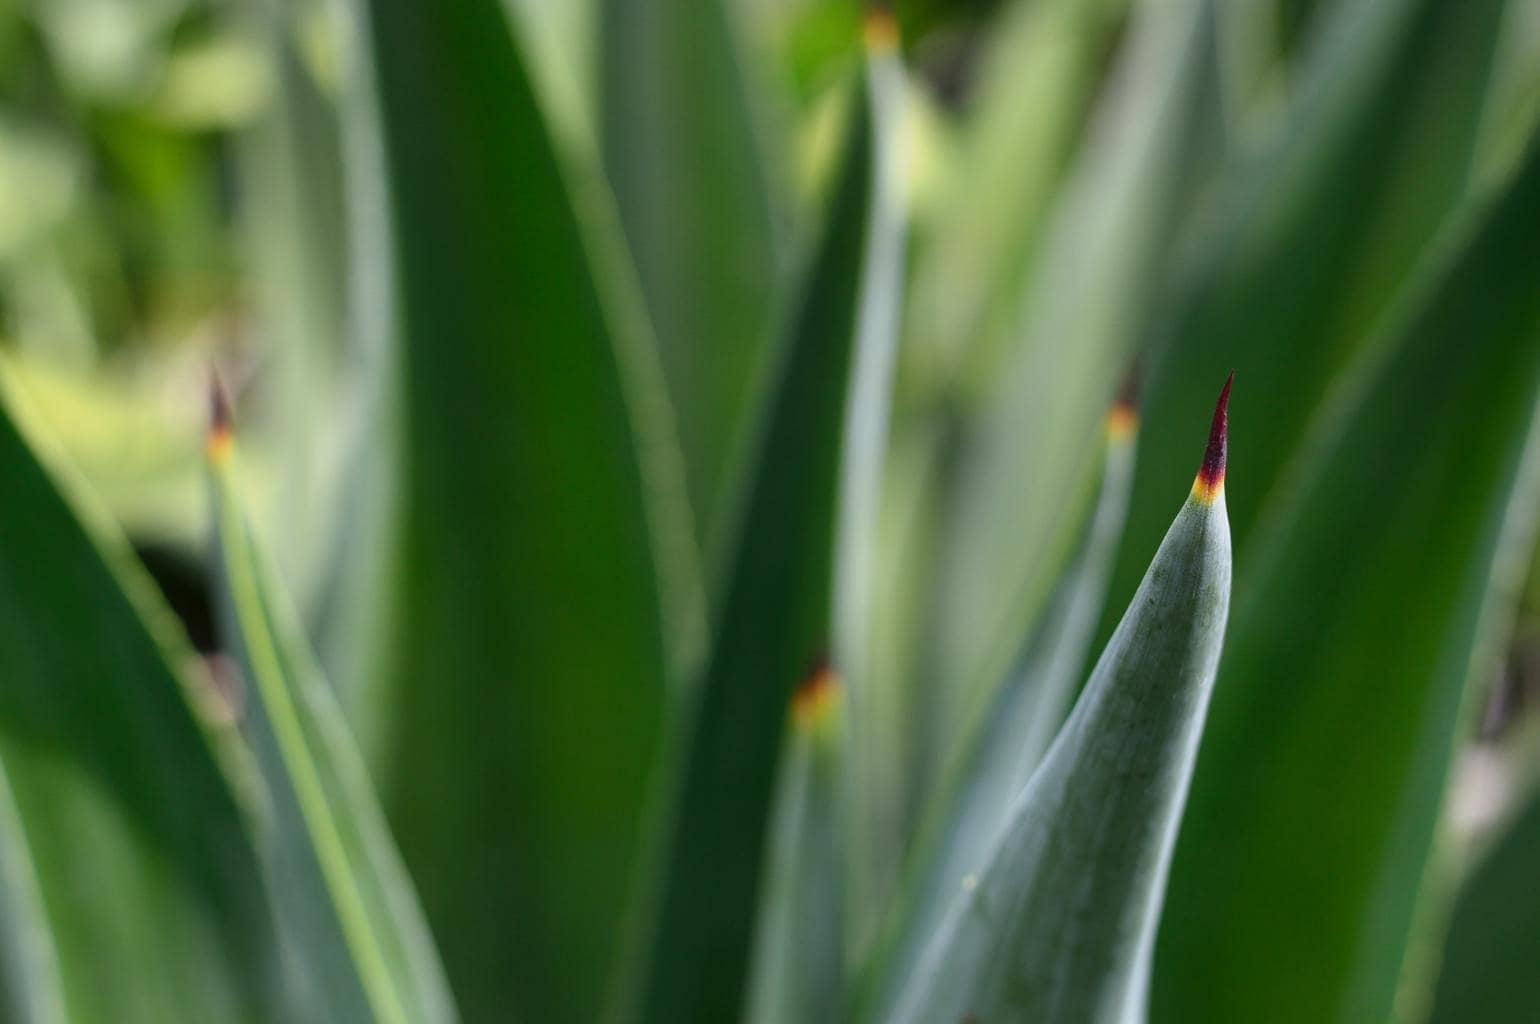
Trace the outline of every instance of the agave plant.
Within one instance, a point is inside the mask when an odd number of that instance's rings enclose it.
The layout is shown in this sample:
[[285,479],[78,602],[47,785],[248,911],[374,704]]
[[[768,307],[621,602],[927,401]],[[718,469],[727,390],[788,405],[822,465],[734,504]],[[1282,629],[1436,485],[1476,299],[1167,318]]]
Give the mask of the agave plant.
[[357,0],[335,14],[344,74],[329,80],[304,55],[308,4],[275,2],[243,15],[272,57],[274,104],[240,148],[268,348],[254,375],[220,349],[200,462],[211,499],[195,519],[219,640],[200,656],[130,546],[122,469],[72,432],[26,358],[0,361],[0,1009],[11,1021],[943,1022],[1516,1020],[1538,1010],[1529,965],[1540,923],[1523,871],[1540,845],[1533,806],[1484,858],[1450,830],[1444,795],[1496,666],[1540,520],[1540,58],[1524,29],[1530,0],[1095,0],[1008,0],[968,52],[964,98],[940,99],[932,49],[906,46],[887,6]]

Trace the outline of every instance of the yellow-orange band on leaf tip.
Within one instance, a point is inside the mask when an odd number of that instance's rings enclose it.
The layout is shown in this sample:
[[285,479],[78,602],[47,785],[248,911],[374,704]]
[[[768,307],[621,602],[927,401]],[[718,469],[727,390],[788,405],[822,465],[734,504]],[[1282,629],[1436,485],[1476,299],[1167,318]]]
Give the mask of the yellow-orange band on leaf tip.
[[863,40],[868,50],[876,52],[890,52],[897,49],[899,36],[897,20],[891,12],[881,7],[871,7],[866,10],[863,20]]
[[1205,474],[1200,472],[1195,479],[1191,493],[1193,499],[1205,505],[1211,505],[1222,495],[1224,487],[1224,477],[1210,478]]
[[799,686],[793,695],[791,709],[793,723],[799,731],[810,732],[822,730],[831,720],[840,698],[840,684],[838,676],[831,667],[820,667],[811,674],[808,679]]
[[1211,505],[1222,495],[1227,461],[1228,439],[1228,402],[1234,375],[1232,371],[1226,381],[1217,401],[1211,425],[1209,440],[1192,491],[1193,498],[1203,504]]
[[217,426],[208,432],[205,443],[205,454],[207,459],[211,464],[220,465],[227,463],[231,456],[234,444],[233,434],[227,426]]
[[1120,403],[1113,406],[1108,414],[1106,422],[1106,429],[1109,439],[1116,441],[1125,440],[1130,437],[1136,432],[1138,425],[1138,415],[1133,407]]

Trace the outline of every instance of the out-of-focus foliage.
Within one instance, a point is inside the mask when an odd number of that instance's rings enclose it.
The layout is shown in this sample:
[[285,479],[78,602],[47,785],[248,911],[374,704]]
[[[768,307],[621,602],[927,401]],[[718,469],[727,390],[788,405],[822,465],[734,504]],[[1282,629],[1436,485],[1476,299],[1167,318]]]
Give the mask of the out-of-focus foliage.
[[[1540,493],[1540,1],[1534,0],[704,0],[0,0],[0,1021],[824,1021],[1508,1021],[1535,1009],[1528,963],[1540,921],[1523,868],[1534,853]],[[1181,506],[1218,384],[1235,370],[1229,481]],[[209,365],[235,395],[238,461],[225,414],[205,445]],[[1234,522],[1234,615],[1224,616]]]

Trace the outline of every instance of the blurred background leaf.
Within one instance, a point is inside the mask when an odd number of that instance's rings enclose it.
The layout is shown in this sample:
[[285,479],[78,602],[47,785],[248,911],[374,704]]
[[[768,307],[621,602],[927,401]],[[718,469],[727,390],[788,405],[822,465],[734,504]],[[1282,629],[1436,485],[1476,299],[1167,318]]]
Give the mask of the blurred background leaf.
[[247,686],[242,722],[263,779],[271,816],[259,833],[276,894],[274,904],[309,1013],[317,1019],[447,1023],[458,1019],[423,917],[333,693],[312,660],[294,614],[252,536],[240,503],[228,407],[219,406],[206,444],[215,508],[216,575],[224,634]]
[[1147,324],[1144,345],[1154,354],[1144,404],[1148,429],[1142,435],[1131,515],[1101,631],[1106,636],[1165,527],[1152,510],[1178,498],[1180,472],[1190,458],[1177,439],[1202,423],[1200,381],[1234,369],[1243,389],[1252,381],[1259,393],[1235,426],[1234,445],[1248,456],[1232,501],[1232,519],[1242,566],[1237,586],[1244,592],[1252,573],[1248,547],[1262,511],[1273,504],[1312,415],[1356,351],[1372,339],[1371,328],[1402,290],[1443,226],[1471,192],[1474,149],[1504,2],[1491,0],[1453,6],[1420,0],[1379,4],[1350,2],[1327,5],[1298,72],[1297,99],[1279,136],[1261,152],[1238,154],[1216,201],[1221,209],[1168,314]]
[[843,819],[844,696],[838,676],[828,667],[820,667],[792,694],[769,834],[755,930],[749,992],[743,1017],[752,1024],[817,1024],[845,1019],[846,946],[845,923],[848,824]]
[[983,863],[1012,802],[1040,762],[1067,715],[1083,681],[1079,674],[1099,613],[1126,512],[1133,467],[1136,413],[1124,398],[1109,415],[1102,477],[1091,524],[1035,632],[1020,654],[1010,678],[976,720],[968,723],[927,808],[906,864],[903,882],[889,909],[867,986],[866,999],[876,999],[875,1019],[880,1019],[912,972],[967,876]]
[[[912,734],[902,754],[908,772],[904,802],[913,816],[960,729],[996,691],[1070,554],[1094,492],[1100,424],[1134,349],[1135,330],[1177,223],[1178,197],[1190,190],[1208,130],[1203,114],[1214,97],[1213,14],[1205,0],[1150,4],[1139,7],[1100,107],[1045,225],[1038,273],[1025,286],[1019,306],[1006,299],[1013,340],[981,377],[979,394],[948,397],[959,406],[957,431],[932,437],[943,448],[927,465],[939,475],[920,487],[937,504],[934,578],[924,579],[923,632],[899,639],[909,644]],[[912,548],[906,543],[892,548],[900,559]]]
[[795,686],[829,655],[840,440],[849,371],[857,334],[859,295],[843,283],[858,280],[865,259],[871,187],[872,133],[867,96],[859,89],[848,118],[847,139],[817,257],[807,272],[803,294],[781,347],[775,385],[765,419],[715,629],[715,644],[707,657],[697,704],[690,713],[666,828],[655,920],[648,921],[637,1006],[640,1019],[656,1023],[732,1019],[742,1012],[750,941],[785,710]]
[[[78,643],[128,634],[145,607],[167,669],[96,657],[109,697],[186,678],[202,708],[207,664],[220,665],[200,464],[203,379],[214,356],[243,408],[241,482],[251,529],[272,545],[271,592],[293,595],[292,650],[313,647],[359,745],[467,1019],[623,1019],[660,958],[679,997],[710,1016],[866,1014],[938,826],[958,816],[956,774],[982,720],[1008,752],[994,799],[1008,799],[1123,611],[1179,500],[1214,379],[1238,369],[1234,486],[1238,647],[1224,663],[1156,972],[1157,1017],[1253,1019],[1257,992],[1280,1017],[1420,1020],[1432,1004],[1453,911],[1441,1014],[1459,1013],[1477,970],[1470,906],[1500,899],[1468,855],[1495,842],[1540,768],[1540,593],[1523,437],[1534,408],[1518,346],[1533,247],[1519,235],[1540,112],[1538,0],[896,0],[899,47],[881,63],[867,194],[827,233],[847,153],[866,5],[805,0],[540,4],[537,0],[0,0],[0,355],[47,455],[110,569],[45,580],[50,603],[93,617]],[[0,996],[21,1015],[83,1017],[78,949],[36,923],[121,909],[59,903],[28,757],[13,736],[0,808]],[[253,874],[239,906],[206,888],[186,913],[258,952],[229,987],[298,1014],[293,936],[273,930],[258,901],[293,897]],[[1099,421],[1132,356],[1148,381],[1126,530],[1090,525],[1104,456]],[[843,723],[826,772],[783,724],[790,689],[823,654],[844,677]],[[67,765],[111,755],[130,780],[169,778],[190,748],[123,745],[71,710]],[[195,768],[185,799],[214,806],[215,833],[271,824],[259,777]],[[45,608],[25,576],[0,633],[23,638]],[[191,963],[212,993],[232,964],[212,940]],[[659,923],[689,903],[716,960],[687,961],[702,932]],[[704,746],[747,773],[684,777]],[[162,633],[168,605],[206,661]],[[127,924],[100,948],[141,953]],[[163,589],[154,601],[115,529]],[[794,339],[806,382],[785,390]],[[1206,878],[1235,898],[1195,904]],[[180,883],[123,899],[179,900]],[[1114,562],[1104,598],[1089,561]],[[1256,871],[1221,853],[1239,841]]]
[[1201,470],[1120,624],[1058,737],[1000,818],[986,826],[993,835],[975,868],[954,887],[945,917],[931,932],[924,956],[903,978],[903,994],[890,1020],[907,1024],[967,1018],[1112,1021],[1142,1018],[1165,880],[1221,655],[1230,601],[1231,548],[1224,496],[1224,417],[1231,384],[1225,382]]
[[391,278],[360,283],[376,296],[395,295],[390,369],[394,402],[372,443],[395,446],[401,505],[386,578],[385,649],[372,652],[370,710],[381,722],[377,777],[386,809],[434,930],[461,1010],[475,1020],[516,1011],[544,1021],[589,1020],[597,1013],[614,956],[618,914],[630,899],[668,711],[669,654],[654,532],[665,537],[657,469],[669,442],[634,391],[646,325],[595,270],[604,266],[603,196],[587,190],[548,137],[513,26],[495,0],[433,5],[377,0],[360,8],[363,67],[377,104],[383,180],[371,183],[384,207],[359,208],[357,217],[385,216]]
[[0,1004],[62,1007],[72,1022],[271,1019],[278,1013],[275,950],[264,903],[265,887],[233,787],[244,767],[230,735],[232,693],[219,691],[101,509],[67,500],[34,456],[11,414],[18,400],[9,367],[0,364],[0,567],[0,748],[7,882],[20,882],[6,897],[7,950],[26,950],[24,967],[7,966]]
[[1451,920],[1431,1018],[1433,1022],[1524,1020],[1540,1014],[1540,996],[1533,985],[1531,953],[1540,939],[1540,906],[1536,902],[1536,890],[1529,883],[1540,848],[1540,801],[1531,801],[1497,844],[1487,852],[1463,888]]
[[752,436],[751,410],[756,409],[785,262],[775,191],[784,176],[768,173],[765,113],[749,102],[749,75],[736,36],[735,7],[720,0],[696,3],[673,0],[645,4],[611,0],[601,5],[601,112],[603,157],[658,340],[683,442],[688,488],[702,544],[714,557],[732,527],[744,451]]
[[1391,1013],[1471,674],[1510,616],[1507,600],[1490,597],[1490,579],[1514,530],[1529,536],[1537,512],[1531,479],[1540,461],[1531,439],[1540,385],[1540,302],[1530,284],[1540,265],[1540,152],[1534,149],[1507,193],[1466,226],[1468,239],[1422,277],[1422,293],[1397,311],[1319,424],[1289,503],[1257,542],[1248,586],[1240,590],[1170,887],[1153,990],[1158,1019],[1379,1020]]

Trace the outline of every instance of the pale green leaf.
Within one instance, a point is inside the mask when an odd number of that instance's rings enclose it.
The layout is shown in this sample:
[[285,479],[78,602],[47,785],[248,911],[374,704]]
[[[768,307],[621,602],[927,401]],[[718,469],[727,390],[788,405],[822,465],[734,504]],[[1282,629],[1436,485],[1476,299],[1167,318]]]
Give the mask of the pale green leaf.
[[[1063,729],[1009,810],[1007,822],[975,869],[962,879],[949,910],[909,979],[892,1020],[904,1024],[973,1020],[1114,1022],[1141,1019],[1164,885],[1222,648],[1229,603],[1231,564],[1221,456],[1204,459],[1204,467]],[[1209,452],[1223,443],[1223,395]]]

